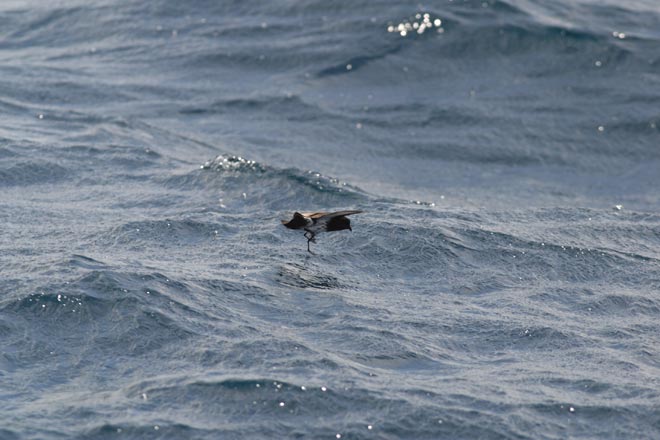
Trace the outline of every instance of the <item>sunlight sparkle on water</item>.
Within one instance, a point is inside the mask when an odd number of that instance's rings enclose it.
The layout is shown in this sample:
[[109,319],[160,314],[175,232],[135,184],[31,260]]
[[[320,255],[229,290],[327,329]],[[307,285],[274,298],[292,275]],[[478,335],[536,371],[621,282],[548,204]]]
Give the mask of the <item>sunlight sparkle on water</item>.
[[432,20],[430,13],[417,13],[413,18],[404,20],[396,25],[389,24],[387,28],[388,33],[399,33],[400,36],[405,37],[411,32],[415,32],[420,35],[429,29],[436,28],[440,34],[444,31],[441,27],[443,21],[439,18],[433,18]]

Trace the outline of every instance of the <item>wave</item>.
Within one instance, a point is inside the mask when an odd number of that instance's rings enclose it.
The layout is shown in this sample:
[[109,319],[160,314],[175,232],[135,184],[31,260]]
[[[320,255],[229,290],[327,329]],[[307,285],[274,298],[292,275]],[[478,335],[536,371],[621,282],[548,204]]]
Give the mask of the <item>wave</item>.
[[284,168],[259,162],[230,154],[222,154],[207,161],[196,170],[164,178],[162,183],[170,188],[192,190],[214,190],[223,195],[222,204],[233,201],[240,202],[243,209],[248,205],[257,205],[275,210],[290,209],[302,211],[317,210],[320,206],[327,210],[333,207],[342,208],[369,203],[404,204],[433,207],[434,203],[425,201],[400,199],[372,194],[351,183],[311,170],[305,171],[293,167]]
[[209,430],[194,427],[192,424],[178,423],[173,423],[169,421],[156,420],[152,423],[146,423],[137,420],[124,423],[105,423],[92,428],[85,428],[82,433],[70,438],[82,439],[80,440],[89,439],[108,440],[117,438],[117,436],[127,439],[135,439],[152,438],[156,436],[159,438],[192,438],[199,439],[212,438],[219,435],[224,438],[237,438],[237,432],[230,428]]
[[12,160],[11,164],[0,164],[0,186],[12,187],[13,186],[27,186],[56,183],[72,179],[71,172],[72,170],[60,165],[38,160],[24,160],[18,163]]
[[591,67],[597,58],[606,70],[611,66],[635,63],[642,65],[648,62],[647,51],[639,46],[646,42],[657,42],[658,38],[650,36],[632,38],[629,33],[626,38],[611,34],[616,25],[605,19],[593,22],[587,22],[558,8],[531,5],[502,1],[489,2],[466,2],[450,4],[441,9],[423,11],[384,23],[378,21],[365,24],[365,36],[358,43],[339,37],[344,53],[352,54],[318,70],[320,77],[332,75],[349,74],[372,63],[389,65],[402,63],[411,64],[418,61],[425,65],[428,61],[422,59],[418,49],[421,45],[427,50],[426,57],[446,62],[466,62],[477,59],[482,63],[489,59],[518,56],[532,56],[541,52],[547,61],[538,69],[523,73],[530,77],[551,76],[563,76],[569,73],[582,72]]
[[[74,262],[82,262],[85,274],[74,280],[44,286],[36,292],[16,298],[5,298],[0,304],[0,314],[12,316],[30,324],[26,336],[30,339],[46,334],[45,347],[55,347],[59,340],[66,340],[69,351],[90,351],[91,358],[106,353],[119,352],[129,355],[139,355],[191,337],[201,329],[195,325],[197,319],[201,326],[207,315],[198,306],[186,302],[185,298],[189,291],[184,283],[179,283],[161,275],[143,275],[118,272],[105,269],[89,269],[100,264],[93,259],[74,257]],[[33,356],[42,356],[38,349]]]
[[7,440],[17,440],[21,438],[22,438],[18,433],[9,429],[4,428],[0,428],[0,438]]
[[320,206],[328,207],[337,206],[350,206],[369,200],[369,195],[357,187],[345,182],[311,171],[304,172],[294,168],[279,168],[263,164],[234,155],[220,155],[214,159],[207,161],[197,170],[183,174],[165,178],[163,183],[168,187],[180,189],[214,190],[223,197],[220,205],[262,208],[266,207],[276,210],[286,207],[297,210],[316,209]]
[[97,243],[102,243],[113,246],[123,246],[128,245],[137,249],[146,245],[153,249],[155,246],[164,248],[174,244],[178,246],[195,246],[223,236],[228,236],[236,233],[236,227],[228,223],[204,222],[189,219],[185,220],[164,219],[160,220],[132,221],[114,227],[94,238]]

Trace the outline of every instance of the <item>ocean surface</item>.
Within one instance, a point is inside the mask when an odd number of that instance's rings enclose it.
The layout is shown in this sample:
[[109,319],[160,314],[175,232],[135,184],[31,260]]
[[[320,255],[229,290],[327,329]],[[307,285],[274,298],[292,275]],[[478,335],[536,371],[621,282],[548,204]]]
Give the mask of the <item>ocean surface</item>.
[[[656,0],[439,0],[420,3],[391,0],[194,0],[3,0],[0,4],[0,439],[660,439],[660,3]],[[320,235],[309,254],[301,231],[286,230],[279,222],[298,210],[365,210],[351,218],[353,230]]]

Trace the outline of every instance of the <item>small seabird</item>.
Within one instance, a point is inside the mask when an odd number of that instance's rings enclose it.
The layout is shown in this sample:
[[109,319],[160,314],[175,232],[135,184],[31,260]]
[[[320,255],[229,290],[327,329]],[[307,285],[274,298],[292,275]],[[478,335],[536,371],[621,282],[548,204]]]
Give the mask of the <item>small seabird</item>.
[[311,254],[310,246],[310,242],[316,242],[315,237],[318,233],[323,232],[338,231],[347,229],[352,231],[349,219],[345,216],[361,213],[361,210],[345,210],[347,211],[327,212],[323,212],[303,213],[295,212],[292,219],[288,221],[282,219],[282,224],[289,229],[305,229],[304,235],[307,239],[308,250]]

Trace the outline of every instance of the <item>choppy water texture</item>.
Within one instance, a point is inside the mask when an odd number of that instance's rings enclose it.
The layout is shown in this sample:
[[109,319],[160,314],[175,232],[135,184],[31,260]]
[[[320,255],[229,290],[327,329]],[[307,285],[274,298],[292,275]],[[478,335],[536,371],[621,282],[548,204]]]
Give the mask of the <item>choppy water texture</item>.
[[[660,439],[660,4],[654,0],[576,0],[436,1],[417,4],[392,0],[370,1],[36,1],[4,0],[0,5],[0,439],[233,439],[256,438],[363,439]],[[354,229],[320,236],[311,256],[300,231],[288,231],[278,223],[294,210],[361,209],[366,213],[352,217]]]

